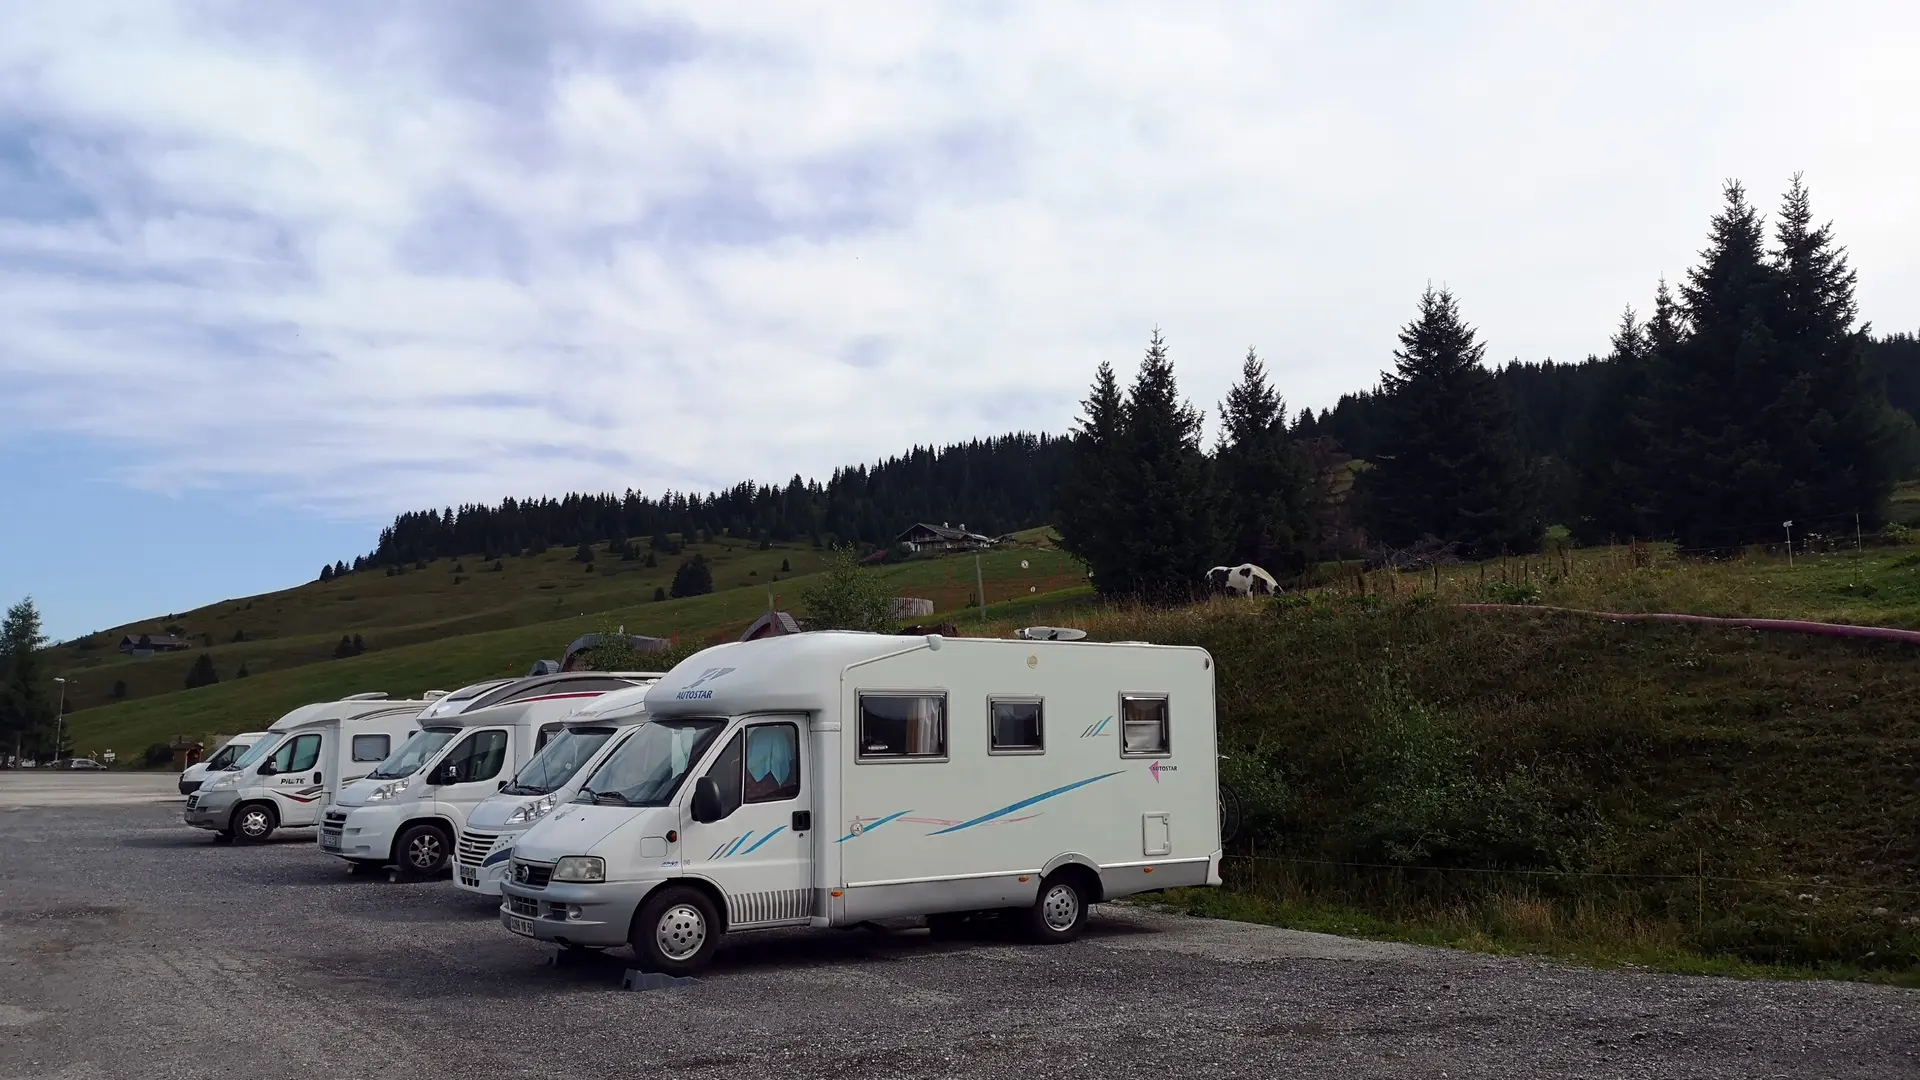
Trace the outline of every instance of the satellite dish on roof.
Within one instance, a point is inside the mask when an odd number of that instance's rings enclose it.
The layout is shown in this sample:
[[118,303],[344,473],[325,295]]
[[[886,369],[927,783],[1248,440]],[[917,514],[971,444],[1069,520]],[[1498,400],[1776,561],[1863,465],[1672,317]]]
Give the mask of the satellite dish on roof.
[[1035,626],[1016,630],[1016,637],[1026,640],[1076,641],[1086,638],[1087,632],[1078,628]]

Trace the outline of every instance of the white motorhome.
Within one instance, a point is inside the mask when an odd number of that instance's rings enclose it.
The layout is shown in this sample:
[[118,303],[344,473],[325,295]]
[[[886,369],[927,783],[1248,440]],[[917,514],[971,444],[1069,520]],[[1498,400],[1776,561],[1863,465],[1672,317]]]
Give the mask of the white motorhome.
[[631,944],[642,967],[677,975],[701,968],[724,933],[785,926],[837,927],[885,918],[923,916],[942,925],[979,912],[1015,912],[1038,941],[1062,941],[1078,936],[1090,904],[1174,886],[1218,885],[1221,881],[1213,660],[1201,648],[817,632],[715,646],[672,669],[647,695],[648,721],[588,777],[575,803],[557,809],[516,841],[500,911],[507,930],[564,946],[602,948]]
[[418,732],[359,783],[341,790],[326,809],[318,838],[320,849],[365,869],[394,863],[411,875],[444,875],[469,810],[498,791],[563,728],[562,720],[584,704],[613,688],[632,688],[633,680],[598,675],[563,680],[529,696],[512,695],[502,704],[486,704],[499,690],[481,695],[460,713],[422,718]]
[[563,730],[540,750],[500,793],[484,800],[470,811],[456,843],[453,881],[461,890],[498,897],[511,849],[521,834],[557,807],[572,801],[587,776],[647,719],[644,700],[650,684],[612,692],[586,703],[565,720]]
[[215,775],[233,768],[240,757],[253,745],[267,736],[268,732],[245,732],[231,738],[206,760],[188,766],[179,777],[178,786],[181,794],[190,795],[199,789],[210,775]]
[[269,732],[234,762],[235,767],[214,778],[188,798],[184,818],[189,825],[214,831],[219,838],[259,842],[281,828],[312,827],[318,823],[321,811],[336,791],[364,775],[416,730],[416,717],[429,703],[424,700],[385,700],[383,695],[365,695],[340,701],[314,704],[295,709],[269,727]]

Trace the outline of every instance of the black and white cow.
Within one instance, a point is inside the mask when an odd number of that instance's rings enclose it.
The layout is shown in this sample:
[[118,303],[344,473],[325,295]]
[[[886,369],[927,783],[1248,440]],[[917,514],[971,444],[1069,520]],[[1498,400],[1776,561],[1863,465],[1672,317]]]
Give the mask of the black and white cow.
[[1210,589],[1217,592],[1228,592],[1242,596],[1261,596],[1278,594],[1280,589],[1275,578],[1265,570],[1251,563],[1246,563],[1231,567],[1214,567],[1208,572],[1207,579]]

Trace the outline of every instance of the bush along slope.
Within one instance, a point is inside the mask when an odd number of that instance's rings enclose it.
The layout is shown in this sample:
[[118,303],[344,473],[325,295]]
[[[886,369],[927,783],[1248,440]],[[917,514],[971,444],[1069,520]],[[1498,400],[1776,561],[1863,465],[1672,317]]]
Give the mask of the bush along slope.
[[1108,609],[1075,621],[1099,638],[1201,644],[1218,659],[1224,779],[1242,803],[1228,892],[1193,896],[1199,910],[1248,915],[1338,931],[1369,930],[1420,939],[1676,964],[1770,965],[1910,979],[1920,971],[1920,720],[1907,705],[1920,690],[1920,654],[1912,646],[1679,626],[1616,623],[1548,612],[1469,612],[1434,604],[1358,597],[1203,605],[1171,611]]

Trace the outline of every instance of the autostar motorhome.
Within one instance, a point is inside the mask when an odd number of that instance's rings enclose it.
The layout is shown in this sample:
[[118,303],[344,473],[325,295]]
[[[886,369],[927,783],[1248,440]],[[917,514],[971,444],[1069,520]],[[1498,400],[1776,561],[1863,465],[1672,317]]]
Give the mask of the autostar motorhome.
[[359,783],[341,791],[326,809],[318,839],[321,850],[363,868],[395,864],[411,875],[445,875],[455,843],[469,810],[504,787],[507,781],[562,730],[564,717],[611,689],[627,689],[637,685],[632,679],[597,676],[542,680],[548,692],[519,696],[500,704],[484,705],[499,690],[482,695],[457,715],[424,718],[417,734]]
[[571,801],[588,774],[624,742],[636,726],[647,721],[644,703],[648,685],[608,693],[587,703],[567,718],[563,730],[542,748],[500,793],[482,801],[470,811],[455,848],[453,882],[468,892],[498,896],[512,846],[519,836],[556,807]]
[[200,788],[208,777],[234,768],[237,761],[251,746],[267,736],[268,732],[247,732],[235,736],[222,745],[216,752],[204,761],[189,766],[181,773],[178,783],[180,794],[191,795]]
[[500,913],[508,930],[570,947],[632,946],[642,967],[678,975],[702,967],[725,932],[797,925],[846,926],[880,918],[922,916],[942,925],[975,912],[1015,912],[1038,941],[1065,941],[1080,933],[1089,904],[1167,887],[1219,884],[1220,851],[1213,664],[1202,649],[1133,644],[914,637],[822,631],[716,646],[676,667],[647,694],[648,721],[588,777],[576,802],[551,813],[516,842]]
[[430,702],[384,700],[384,695],[367,695],[297,708],[270,726],[268,734],[235,762],[235,768],[212,779],[188,799],[184,818],[188,824],[215,832],[221,839],[264,840],[280,828],[313,827],[333,794],[371,770],[416,729],[416,717]]

